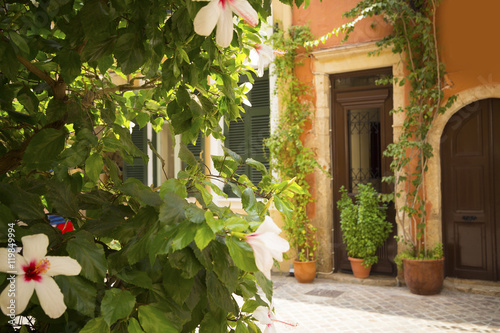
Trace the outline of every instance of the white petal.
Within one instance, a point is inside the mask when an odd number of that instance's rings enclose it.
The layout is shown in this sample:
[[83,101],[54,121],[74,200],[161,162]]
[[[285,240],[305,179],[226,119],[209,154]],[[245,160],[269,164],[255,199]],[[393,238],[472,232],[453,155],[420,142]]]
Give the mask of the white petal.
[[47,252],[47,248],[49,244],[49,238],[44,234],[34,234],[36,235],[25,236],[21,238],[23,246],[23,255],[27,263],[29,263],[33,260],[39,261],[45,256]]
[[258,76],[261,77],[264,75],[264,67],[265,67],[263,58],[261,57],[259,57],[258,64]]
[[27,264],[24,257],[16,253],[11,252],[11,260],[9,263],[9,252],[7,248],[0,248],[0,272],[9,272],[13,271],[18,272],[15,274],[20,274],[24,273],[22,266],[28,265]]
[[72,276],[80,274],[81,268],[80,264],[74,259],[70,257],[66,256],[62,257],[56,256],[48,256],[44,258],[49,260],[50,264],[50,268],[48,270],[46,274],[50,276],[63,275]]
[[252,316],[260,322],[260,323],[265,324],[271,324],[272,322],[270,317],[269,316],[269,309],[266,307],[262,306],[258,306],[256,310],[253,312]]
[[289,251],[289,245],[288,241],[273,233],[268,232],[258,235],[259,241],[262,242],[271,256],[279,261],[283,260],[282,253]]
[[254,27],[258,24],[258,15],[257,13],[249,3],[247,0],[228,0],[229,3],[232,8],[232,10],[245,20],[248,24]]
[[257,268],[269,279],[271,279],[270,272],[273,264],[273,260],[271,254],[267,249],[264,243],[261,242],[256,236],[252,238],[247,238],[247,242],[252,248],[254,253],[255,261]]
[[[32,280],[27,283],[24,279],[24,275],[15,277],[15,283],[13,286],[9,283],[0,295],[0,304],[1,310],[5,315],[10,316],[12,307],[15,312],[12,314],[19,314],[23,312],[26,308],[33,293],[35,286],[35,281]],[[15,301],[13,304],[11,300]]]
[[224,48],[229,46],[232,40],[233,36],[233,28],[232,11],[227,7],[221,11],[217,25],[216,40],[217,44]]
[[59,287],[56,283],[54,279],[46,275],[45,274],[40,282],[35,283],[35,289],[42,308],[47,315],[51,318],[59,318],[66,310],[66,306],[64,302],[64,297]]
[[263,333],[277,333],[276,329],[274,325],[275,324],[271,324],[267,326]]
[[218,21],[221,9],[217,1],[211,1],[210,3],[201,9],[197,14],[194,20],[194,29],[197,34],[204,36],[210,35]]
[[255,233],[259,234],[267,232],[271,232],[277,234],[281,233],[281,229],[276,225],[270,216],[266,216],[264,221],[258,228]]

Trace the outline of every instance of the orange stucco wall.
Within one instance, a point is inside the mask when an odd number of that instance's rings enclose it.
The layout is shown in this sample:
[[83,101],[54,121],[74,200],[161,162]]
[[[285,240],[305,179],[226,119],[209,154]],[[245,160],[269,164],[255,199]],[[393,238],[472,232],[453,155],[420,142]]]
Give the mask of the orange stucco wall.
[[[293,25],[309,25],[312,33],[316,38],[323,36],[346,23],[353,21],[353,19],[348,19],[341,16],[357,4],[358,0],[311,0],[309,7],[307,9],[294,7],[292,21]],[[343,44],[353,44],[363,42],[379,40],[383,36],[387,35],[392,29],[379,17],[373,17],[371,18],[366,18],[356,24],[356,28],[348,40]],[[339,35],[339,37],[332,37],[324,44],[320,44],[317,48],[328,48],[340,45],[343,35]]]
[[442,60],[445,64],[449,79],[453,82],[453,88],[447,92],[455,94],[461,91],[481,85],[487,85],[500,82],[500,43],[498,43],[498,34],[500,30],[499,20],[500,6],[500,1],[494,0],[476,0],[473,4],[468,0],[444,0],[438,8],[437,14],[438,38]]

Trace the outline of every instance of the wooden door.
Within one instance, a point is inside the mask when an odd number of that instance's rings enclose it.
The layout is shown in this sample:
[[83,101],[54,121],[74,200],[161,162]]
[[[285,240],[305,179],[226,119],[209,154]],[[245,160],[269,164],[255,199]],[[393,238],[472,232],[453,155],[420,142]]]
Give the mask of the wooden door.
[[[390,160],[381,154],[392,140],[392,117],[389,113],[393,106],[392,91],[392,86],[377,86],[374,81],[384,76],[391,76],[391,69],[372,70],[332,76],[332,114],[333,146],[334,194],[334,267],[335,271],[343,270],[350,271],[350,264],[348,260],[340,229],[339,213],[336,207],[336,203],[340,198],[339,190],[341,186],[345,186],[352,197],[355,193],[357,183],[371,183],[380,193],[390,193],[393,189],[387,184],[381,182],[382,177],[391,175]],[[394,205],[388,208],[388,220],[393,223],[393,232],[384,246],[378,252],[379,262],[371,268],[373,273],[396,274],[396,267],[393,260],[397,249],[396,243],[393,237],[396,231]]]
[[447,276],[470,279],[499,280],[500,272],[500,236],[499,232],[500,216],[500,175],[498,171],[500,166],[500,99],[489,99],[476,102],[465,107],[456,113],[449,121],[443,133],[441,144],[442,172],[443,234],[445,250]]

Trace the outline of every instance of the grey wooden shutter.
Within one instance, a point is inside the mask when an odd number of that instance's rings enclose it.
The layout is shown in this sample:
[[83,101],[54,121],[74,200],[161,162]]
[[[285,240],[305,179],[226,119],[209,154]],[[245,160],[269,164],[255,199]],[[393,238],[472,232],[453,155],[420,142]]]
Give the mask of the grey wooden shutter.
[[[146,165],[141,157],[133,157],[133,164],[124,163],[124,170],[123,175],[124,181],[128,178],[132,177],[137,179],[147,185],[148,173],[147,175],[148,170]],[[140,130],[137,124],[133,129],[131,136],[132,141],[142,152],[147,153],[147,125]]]
[[[224,145],[238,154],[244,159],[248,158],[252,158],[264,164],[268,169],[268,150],[264,146],[263,140],[270,137],[270,89],[268,72],[266,71],[263,77],[256,77],[252,89],[247,96],[253,107],[244,106],[246,112],[236,121],[231,121],[229,126],[225,131],[226,140]],[[256,185],[262,180],[262,173],[249,166],[238,170],[238,174],[246,174],[252,182]],[[225,190],[227,194],[232,194],[231,190],[226,187]],[[240,82],[245,82],[244,79]]]

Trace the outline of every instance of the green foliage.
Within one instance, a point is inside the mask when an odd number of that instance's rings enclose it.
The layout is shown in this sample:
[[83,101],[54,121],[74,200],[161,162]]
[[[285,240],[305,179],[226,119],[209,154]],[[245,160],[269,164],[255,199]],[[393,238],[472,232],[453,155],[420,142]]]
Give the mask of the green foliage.
[[376,252],[378,248],[382,246],[392,230],[392,224],[386,220],[386,207],[385,202],[381,201],[378,194],[371,184],[358,184],[359,193],[356,194],[356,205],[348,195],[346,189],[342,186],[340,190],[341,194],[341,199],[337,202],[337,206],[340,213],[340,224],[342,232],[342,238],[347,250],[349,256],[355,258],[363,259],[363,265],[367,267],[377,263],[378,259]]
[[[444,95],[443,90],[444,84],[445,66],[440,60],[436,29],[436,10],[439,0],[424,1],[388,0],[362,0],[355,7],[343,15],[354,18],[381,15],[393,27],[392,33],[376,43],[379,49],[371,54],[378,55],[383,48],[391,48],[393,53],[400,54],[407,73],[404,78],[392,78],[394,84],[410,86],[408,106],[391,111],[395,114],[403,113],[405,117],[399,139],[387,147],[384,155],[392,158],[391,166],[395,176],[384,178],[384,181],[396,183],[396,202],[403,202],[398,205],[403,217],[397,221],[400,224],[404,242],[416,257],[422,252],[430,251],[425,234],[427,214],[426,206],[427,202],[426,195],[425,176],[429,159],[433,157],[433,151],[427,136],[436,116],[445,112],[454,102],[457,96],[452,96],[443,102]],[[354,29],[353,25],[346,29],[346,39]],[[390,83],[389,79],[383,83]]]
[[394,260],[397,265],[399,270],[402,271],[403,269],[403,259],[422,260],[435,260],[443,258],[443,243],[438,242],[433,248],[429,249],[425,252],[422,250],[415,255],[416,251],[413,249],[409,248],[397,254]]
[[[322,169],[315,159],[313,151],[303,145],[302,136],[313,106],[310,100],[310,88],[296,77],[294,69],[297,64],[297,49],[312,37],[308,27],[292,26],[286,35],[282,30],[273,36],[274,47],[284,52],[283,56],[276,57],[274,61],[277,79],[277,94],[280,98],[281,108],[279,122],[275,131],[266,142],[270,152],[270,160],[271,168],[277,172],[282,180],[293,179],[303,190],[293,196],[291,210],[285,217],[285,230],[292,247],[296,248],[298,252],[298,260],[303,261],[315,260],[318,243],[316,237],[316,228],[311,224],[307,215],[307,205],[313,201],[306,178],[316,168]],[[275,201],[278,208],[281,204],[280,197]]]
[[[253,251],[244,240],[247,234],[255,231],[267,214],[273,196],[279,196],[279,210],[289,214],[289,199],[297,189],[294,184],[273,182],[262,164],[250,159],[246,161],[229,150],[222,156],[213,158],[216,170],[207,171],[184,146],[179,154],[188,167],[156,188],[132,178],[123,181],[122,165],[138,158],[148,163],[148,157],[133,144],[129,127],[132,122],[139,128],[149,125],[157,131],[167,128],[185,144],[193,142],[200,133],[223,139],[220,121],[231,122],[239,117],[245,89],[238,85],[239,76],[254,70],[243,64],[256,40],[261,41],[260,26],[250,27],[242,19],[235,23],[232,44],[225,49],[217,45],[213,33],[207,37],[194,34],[193,19],[206,3],[188,0],[148,1],[77,1],[67,0],[21,1],[13,0],[0,3],[0,247],[8,246],[8,224],[14,225],[13,241],[20,246],[22,236],[43,233],[49,237],[48,256],[70,256],[80,263],[82,270],[79,276],[56,276],[55,280],[64,295],[67,313],[57,319],[48,319],[34,297],[22,315],[33,317],[29,332],[81,331],[86,332],[215,332],[258,330],[250,313],[242,311],[235,300],[235,295],[268,307],[272,297],[271,283],[256,269]],[[222,195],[213,180],[231,183],[240,195],[245,213],[235,213],[228,207],[217,207],[211,191]],[[76,230],[63,234],[49,223],[46,212],[59,215],[72,222]],[[256,185],[237,175],[237,170],[247,164],[263,174],[263,181]],[[263,22],[270,14],[270,1],[249,0]],[[2,291],[9,282],[0,274]],[[259,285],[268,299],[264,300],[258,295]],[[6,324],[0,331],[17,330]],[[303,0],[295,0],[288,3],[302,4]]]

